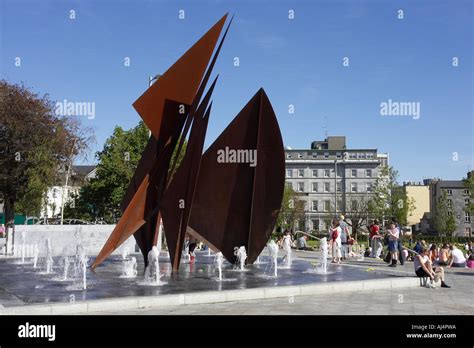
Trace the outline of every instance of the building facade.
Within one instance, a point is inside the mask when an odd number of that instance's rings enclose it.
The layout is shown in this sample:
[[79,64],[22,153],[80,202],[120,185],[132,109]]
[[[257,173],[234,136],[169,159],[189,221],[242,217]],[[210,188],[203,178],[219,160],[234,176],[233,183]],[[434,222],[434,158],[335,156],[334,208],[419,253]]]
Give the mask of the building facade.
[[445,231],[436,231],[433,225],[433,215],[436,211],[439,200],[446,193],[446,199],[447,213],[454,216],[456,224],[456,229],[453,235],[458,236],[472,236],[473,224],[470,214],[466,209],[469,205],[470,201],[470,192],[465,186],[463,180],[432,180],[429,187],[430,197],[430,212],[432,213],[425,216],[425,221],[422,225],[422,233],[427,234],[437,234]]
[[414,203],[414,208],[411,212],[407,217],[407,226],[417,226],[417,229],[425,213],[430,213],[430,194],[429,185],[419,182],[403,182],[403,189],[406,194],[408,200],[412,199]]
[[373,192],[373,188],[381,167],[389,165],[389,154],[378,153],[377,149],[347,149],[345,136],[329,136],[323,141],[316,141],[311,144],[311,149],[294,150],[290,149],[285,150],[286,160],[286,182],[292,186],[295,191],[302,195],[300,199],[305,202],[305,216],[303,221],[299,221],[295,228],[306,231],[328,231],[332,217],[345,213],[350,217],[351,209],[359,198],[369,199]]
[[80,189],[86,182],[95,177],[96,166],[84,165],[76,165],[71,167],[67,185],[65,184],[66,180],[65,181],[66,173],[64,172],[60,173],[58,181],[55,186],[50,186],[45,194],[45,199],[40,218],[54,218],[60,216],[63,203],[66,204],[75,196],[79,194]]

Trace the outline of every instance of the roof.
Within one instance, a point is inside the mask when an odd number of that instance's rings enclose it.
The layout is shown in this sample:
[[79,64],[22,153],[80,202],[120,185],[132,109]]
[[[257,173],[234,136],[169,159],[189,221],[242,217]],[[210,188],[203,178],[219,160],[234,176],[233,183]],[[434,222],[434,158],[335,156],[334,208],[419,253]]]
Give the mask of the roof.
[[438,185],[442,188],[465,188],[464,182],[461,180],[449,180],[445,181],[438,181],[434,184]]
[[96,167],[95,165],[73,165],[72,168],[75,173],[82,176],[85,176],[92,172]]

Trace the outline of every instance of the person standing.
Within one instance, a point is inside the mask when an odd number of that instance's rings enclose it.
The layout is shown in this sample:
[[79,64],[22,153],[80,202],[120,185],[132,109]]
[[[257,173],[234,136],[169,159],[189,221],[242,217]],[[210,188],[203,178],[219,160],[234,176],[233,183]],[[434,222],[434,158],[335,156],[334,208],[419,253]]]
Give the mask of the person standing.
[[403,231],[400,225],[396,220],[395,218],[392,218],[392,222],[398,230],[399,232],[399,237],[397,241],[397,247],[399,258],[400,264],[403,265],[404,265],[405,257],[404,259],[403,252],[403,240],[402,242]]
[[336,219],[333,219],[332,223],[332,227],[330,229],[330,233],[332,244],[331,242],[332,248],[332,263],[336,263],[340,264],[341,262],[341,238],[342,230],[340,226],[339,227],[340,222]]
[[389,226],[389,229],[387,230],[388,238],[388,249],[390,253],[391,259],[391,263],[388,267],[396,267],[397,262],[398,258],[398,242],[400,234],[399,230],[397,229],[395,225],[392,220]]
[[283,250],[285,253],[285,254],[282,259],[282,262],[286,261],[286,265],[289,266],[291,266],[292,262],[291,257],[291,248],[292,240],[291,236],[290,231],[286,230],[284,235],[282,244],[283,246]]
[[190,263],[194,263],[195,261],[195,252],[194,252],[197,245],[198,241],[194,236],[190,235],[189,242],[189,247]]
[[342,215],[340,215],[339,226],[341,230],[340,234],[341,246],[340,245],[342,260],[345,260],[348,254],[348,240],[350,236],[349,229],[347,224],[345,221],[345,217]]
[[373,223],[370,227],[370,234],[369,234],[372,251],[371,252],[370,257],[377,258],[379,258],[380,255],[379,250],[379,243],[381,247],[380,237],[381,237],[379,232],[380,230],[379,223],[378,219],[374,219]]

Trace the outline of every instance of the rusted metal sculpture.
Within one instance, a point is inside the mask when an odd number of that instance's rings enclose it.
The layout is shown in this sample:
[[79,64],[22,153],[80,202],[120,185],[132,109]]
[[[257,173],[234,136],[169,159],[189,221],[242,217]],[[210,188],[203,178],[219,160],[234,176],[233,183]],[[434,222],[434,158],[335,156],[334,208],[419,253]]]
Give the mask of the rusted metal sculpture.
[[[226,29],[213,57],[211,57],[227,17],[227,13],[143,94],[133,105],[151,131],[151,136],[121,204],[122,217],[109,237],[93,264],[94,269],[128,238],[133,234],[147,264],[147,254],[156,243],[159,222],[162,218],[173,270],[179,268],[185,234],[189,233],[206,242],[212,249],[221,251],[230,262],[235,261],[234,246],[245,246],[248,252],[248,262],[252,263],[264,247],[273,229],[282,200],[284,183],[284,153],[281,135],[273,109],[263,89],[259,90],[206,152],[202,154],[212,103],[211,96],[216,84],[217,77],[204,95],[205,89],[230,25]],[[222,156],[229,153],[246,154],[255,162],[230,160]],[[190,133],[183,159],[177,167],[177,161],[189,129]],[[173,152],[176,161],[171,163]]]

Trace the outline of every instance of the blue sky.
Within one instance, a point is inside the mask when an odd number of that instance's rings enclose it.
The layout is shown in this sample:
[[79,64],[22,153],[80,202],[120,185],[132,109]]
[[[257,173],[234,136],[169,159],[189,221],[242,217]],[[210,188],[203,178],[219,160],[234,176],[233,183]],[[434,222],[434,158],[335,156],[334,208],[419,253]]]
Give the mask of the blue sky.
[[[473,164],[473,6],[470,0],[350,1],[343,0],[311,1],[214,0],[202,1],[123,0],[85,1],[62,1],[0,0],[0,76],[10,82],[23,82],[39,94],[48,93],[53,100],[86,101],[96,103],[95,119],[83,118],[83,124],[95,130],[97,141],[91,152],[99,150],[116,125],[128,128],[135,126],[140,118],[131,105],[147,87],[147,76],[163,72],[228,10],[235,18],[214,70],[220,77],[213,95],[213,110],[209,124],[206,147],[212,142],[261,86],[265,89],[275,109],[286,146],[309,149],[311,141],[323,139],[326,132],[330,135],[346,135],[349,148],[376,148],[391,155],[391,164],[400,172],[400,181],[418,181],[425,177],[462,178]],[[380,116],[380,103],[388,100],[420,103],[421,114],[419,119],[407,116]],[[452,57],[459,57],[459,67],[452,67]],[[349,67],[343,67],[343,57],[349,57]],[[295,114],[288,114],[289,104],[294,104]],[[15,57],[21,57],[21,67],[15,66]],[[124,66],[124,57],[130,57],[130,67]],[[240,66],[234,67],[234,57],[240,57]],[[185,19],[179,19],[179,10],[185,10]],[[404,19],[397,19],[399,9],[403,10]],[[76,19],[69,19],[70,10],[74,10]],[[287,18],[290,10],[294,10],[294,19]],[[453,160],[453,153],[457,153],[458,161]],[[91,154],[87,162],[95,162]]]

